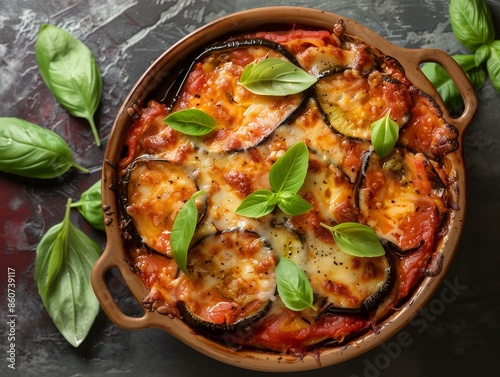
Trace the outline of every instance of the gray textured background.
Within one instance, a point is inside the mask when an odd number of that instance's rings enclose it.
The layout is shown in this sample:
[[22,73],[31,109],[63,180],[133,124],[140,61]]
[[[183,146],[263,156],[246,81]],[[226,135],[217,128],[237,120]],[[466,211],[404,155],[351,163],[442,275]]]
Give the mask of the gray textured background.
[[[0,0],[0,116],[19,117],[41,125],[58,133],[68,141],[78,162],[92,170],[89,176],[72,171],[59,178],[45,182],[23,179],[0,172],[0,214],[0,286],[5,287],[7,267],[16,268],[17,313],[16,371],[7,369],[6,289],[0,290],[0,376],[170,376],[258,376],[267,374],[243,370],[222,364],[196,352],[160,330],[127,331],[117,328],[101,311],[86,341],[77,350],[69,346],[55,328],[44,310],[33,280],[33,266],[36,246],[43,232],[62,220],[67,196],[77,200],[82,192],[99,178],[104,148],[96,148],[91,133],[85,121],[71,117],[57,104],[42,81],[34,59],[34,42],[41,23],[51,23],[69,30],[92,50],[98,62],[103,78],[103,96],[97,114],[99,133],[105,144],[118,109],[131,87],[151,63],[166,49],[182,37],[207,22],[234,11],[270,5],[299,5],[323,9],[357,21],[374,30],[395,44],[406,47],[437,47],[451,54],[467,52],[453,36],[448,19],[448,0],[360,0],[312,1],[257,0],[253,1],[209,0],[172,1],[164,0],[132,1],[97,0],[23,1]],[[465,154],[468,172],[468,208],[463,236],[454,261],[443,283],[425,309],[401,331],[404,341],[396,335],[381,346],[345,363],[309,372],[296,373],[302,376],[402,376],[497,375],[500,327],[500,153],[500,99],[489,81],[478,93],[479,111],[466,133]],[[111,288],[128,314],[139,311],[118,278],[110,276]],[[74,210],[71,219],[103,246],[106,242],[103,233],[92,230]],[[500,0],[488,0],[498,33],[500,33]],[[455,294],[442,299],[450,285],[455,287]]]

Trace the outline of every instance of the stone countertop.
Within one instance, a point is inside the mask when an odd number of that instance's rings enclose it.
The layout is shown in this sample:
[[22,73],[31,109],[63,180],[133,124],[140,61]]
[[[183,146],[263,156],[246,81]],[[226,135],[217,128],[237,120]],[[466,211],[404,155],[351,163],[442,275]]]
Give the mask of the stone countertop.
[[[0,293],[1,339],[0,376],[153,376],[257,376],[271,374],[244,370],[223,364],[198,353],[166,333],[155,329],[128,331],[116,327],[101,310],[86,340],[77,349],[69,345],[59,333],[44,309],[34,281],[34,261],[36,247],[44,232],[63,219],[67,198],[78,199],[80,194],[100,178],[104,147],[96,147],[90,129],[85,121],[71,116],[58,105],[41,78],[35,61],[34,42],[42,23],[54,24],[71,32],[91,49],[99,65],[103,81],[103,94],[96,118],[101,139],[105,146],[116,113],[132,86],[155,59],[176,41],[205,23],[232,12],[250,8],[275,5],[293,5],[313,7],[341,15],[365,25],[399,46],[412,48],[437,47],[451,54],[468,53],[453,35],[448,18],[448,1],[438,0],[293,0],[176,0],[98,0],[26,0],[22,1],[0,0],[0,116],[18,117],[43,126],[61,135],[71,147],[77,162],[91,170],[88,175],[72,170],[57,179],[45,181],[26,179],[0,172],[1,212],[3,216],[0,231],[0,285],[4,287]],[[496,360],[499,347],[496,341],[500,333],[500,251],[500,124],[498,119],[500,98],[489,81],[478,93],[479,109],[466,133],[464,151],[468,174],[467,212],[464,230],[455,258],[442,283],[426,307],[400,332],[380,346],[356,358],[341,364],[301,373],[300,376],[395,376],[492,375],[498,371]],[[5,355],[10,351],[7,336],[7,268],[15,269],[16,291],[16,370],[9,369]],[[119,277],[112,275],[109,279],[110,289],[123,307],[132,312],[140,310]],[[93,230],[75,210],[70,219],[104,248],[105,233]],[[500,0],[488,0],[499,36],[500,31]]]

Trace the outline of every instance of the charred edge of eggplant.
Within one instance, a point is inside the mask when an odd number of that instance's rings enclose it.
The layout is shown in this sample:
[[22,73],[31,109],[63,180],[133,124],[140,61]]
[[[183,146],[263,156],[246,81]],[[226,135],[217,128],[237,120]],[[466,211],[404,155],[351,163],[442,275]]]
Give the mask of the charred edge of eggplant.
[[258,312],[248,317],[239,320],[231,324],[224,323],[222,324],[216,324],[202,319],[191,313],[183,301],[178,301],[177,306],[182,320],[192,329],[201,334],[214,337],[219,337],[228,333],[233,333],[247,330],[250,328],[267,315],[272,305],[272,300],[269,300]]
[[406,249],[404,249],[400,247],[394,243],[390,241],[385,239],[381,239],[381,242],[385,248],[389,250],[398,256],[405,256],[419,249],[425,244],[425,240],[423,238],[416,246]]
[[[141,247],[149,252],[157,254],[170,259],[166,254],[155,249],[144,242],[138,230],[132,217],[127,213],[128,201],[128,188],[130,181],[130,177],[134,168],[138,163],[145,162],[159,162],[172,163],[168,160],[164,159],[159,159],[154,156],[148,155],[142,155],[133,160],[126,168],[126,172],[123,177],[118,179],[118,193],[120,205],[119,204],[123,225],[121,231],[127,234],[126,241],[131,242],[136,247]],[[198,225],[202,220],[206,213],[207,209],[205,205],[202,213],[198,220]]]
[[380,289],[372,294],[364,300],[358,308],[344,308],[335,306],[331,303],[322,311],[316,316],[316,321],[325,315],[335,315],[356,316],[366,318],[368,318],[370,314],[373,310],[376,310],[389,294],[393,288],[396,280],[396,269],[392,257],[386,255],[386,258],[389,263],[388,270],[388,277]]
[[[202,52],[197,54],[192,60],[187,69],[181,69],[179,76],[181,80],[174,80],[163,97],[162,102],[166,102],[168,112],[172,111],[173,108],[180,97],[186,81],[195,64],[212,53],[239,48],[259,46],[257,47],[265,47],[277,51],[295,65],[300,66],[295,56],[280,44],[265,39],[253,38],[248,39],[236,39],[224,42],[218,42],[204,49]],[[170,97],[168,91],[175,89],[175,93]]]

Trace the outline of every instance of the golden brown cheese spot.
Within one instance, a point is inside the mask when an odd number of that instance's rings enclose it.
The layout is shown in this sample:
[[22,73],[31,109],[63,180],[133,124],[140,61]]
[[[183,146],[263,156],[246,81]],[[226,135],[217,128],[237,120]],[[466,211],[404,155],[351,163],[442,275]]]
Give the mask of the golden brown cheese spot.
[[136,163],[131,173],[128,188],[128,202],[127,213],[133,220],[136,228],[144,243],[153,249],[163,254],[170,255],[170,233],[177,214],[185,203],[198,189],[193,178],[183,167],[164,161],[152,161],[144,160]]
[[189,276],[181,275],[182,287],[178,289],[178,300],[183,301],[190,312],[202,319],[209,322],[230,324],[247,317],[266,306],[269,300],[273,297],[276,287],[274,275],[274,269],[276,265],[276,258],[273,250],[269,248],[257,234],[243,231],[231,231],[207,237],[194,246],[189,252],[188,263]]

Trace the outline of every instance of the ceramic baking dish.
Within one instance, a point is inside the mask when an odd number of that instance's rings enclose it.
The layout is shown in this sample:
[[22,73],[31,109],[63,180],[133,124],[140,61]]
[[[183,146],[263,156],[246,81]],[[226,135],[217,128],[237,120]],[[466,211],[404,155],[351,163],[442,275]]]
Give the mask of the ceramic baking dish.
[[[338,363],[359,355],[380,344],[403,328],[428,301],[444,277],[456,250],[464,223],[466,187],[466,175],[463,157],[463,136],[475,113],[477,105],[474,91],[462,70],[448,54],[438,49],[408,49],[396,46],[369,29],[342,16],[318,10],[298,7],[271,7],[263,9],[254,9],[232,14],[209,23],[182,39],[161,55],[146,71],[131,90],[117,115],[106,150],[102,178],[102,200],[106,221],[107,246],[92,271],[92,282],[96,295],[109,318],[117,325],[126,329],[158,328],[166,331],[191,347],[221,362],[249,369],[268,371],[292,371],[307,370]],[[131,271],[125,260],[127,256],[121,241],[119,225],[119,200],[116,190],[117,172],[115,166],[120,159],[127,130],[140,103],[152,95],[170,75],[175,74],[176,67],[198,50],[223,36],[258,29],[265,24],[301,24],[309,26],[331,29],[338,20],[344,20],[347,34],[357,36],[386,55],[393,57],[404,67],[407,77],[415,86],[434,97],[443,110],[445,119],[459,130],[459,148],[447,156],[457,174],[457,201],[459,209],[452,212],[448,234],[441,240],[437,251],[443,255],[441,272],[436,276],[425,278],[407,299],[400,309],[381,322],[377,332],[370,331],[340,347],[333,347],[322,351],[320,358],[321,364],[311,355],[299,360],[295,356],[249,350],[236,351],[203,336],[197,335],[181,320],[145,310],[141,317],[131,317],[123,313],[115,301],[106,283],[105,275],[110,269],[117,268],[131,291],[139,303],[147,295],[147,291],[139,277]],[[444,67],[458,88],[464,100],[465,106],[463,113],[457,118],[452,118],[432,85],[418,68],[425,62],[435,62]]]

